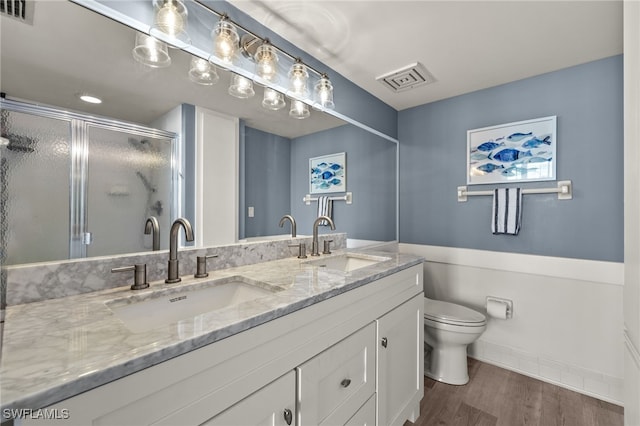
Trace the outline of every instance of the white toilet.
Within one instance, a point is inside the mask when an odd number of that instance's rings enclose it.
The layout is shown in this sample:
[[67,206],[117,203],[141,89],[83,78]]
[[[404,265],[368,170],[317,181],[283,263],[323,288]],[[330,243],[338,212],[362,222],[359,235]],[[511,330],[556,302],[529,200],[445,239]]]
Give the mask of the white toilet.
[[424,374],[433,379],[442,382],[455,385],[465,385],[469,380],[467,365],[467,345],[479,338],[486,328],[486,319],[484,315],[476,311],[463,306],[452,303],[424,298],[424,324],[426,349]]

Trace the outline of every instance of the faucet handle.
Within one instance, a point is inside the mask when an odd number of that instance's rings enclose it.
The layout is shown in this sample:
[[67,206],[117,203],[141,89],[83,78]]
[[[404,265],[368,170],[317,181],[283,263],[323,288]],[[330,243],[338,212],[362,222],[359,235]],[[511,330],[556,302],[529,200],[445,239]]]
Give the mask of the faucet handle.
[[147,281],[146,268],[146,264],[137,264],[133,265],[123,267],[113,268],[111,270],[112,274],[118,272],[134,271],[134,284],[130,286],[131,290],[136,290],[145,289],[149,287],[149,283]]
[[208,277],[209,273],[207,271],[207,259],[213,258],[217,258],[219,256],[217,255],[206,255],[204,256],[197,256],[197,269],[196,274],[194,274],[195,279],[196,278],[203,278]]
[[330,243],[334,241],[332,240],[324,240],[324,248],[322,254],[331,254],[330,247]]
[[304,259],[307,258],[306,251],[306,247],[305,243],[301,243],[297,244],[289,245],[289,247],[299,247],[299,252],[297,257],[300,259]]

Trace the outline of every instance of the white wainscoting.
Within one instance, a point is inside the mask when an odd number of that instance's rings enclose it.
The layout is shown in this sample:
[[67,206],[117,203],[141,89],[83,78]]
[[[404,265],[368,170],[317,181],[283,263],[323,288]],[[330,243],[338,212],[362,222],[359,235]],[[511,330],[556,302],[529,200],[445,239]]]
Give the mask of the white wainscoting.
[[400,243],[399,251],[425,256],[424,272],[425,292],[426,297],[462,304],[486,314],[486,296],[493,296],[513,300],[513,318],[506,320],[489,318],[486,331],[476,343],[469,348],[469,356],[480,360],[607,401],[622,405],[624,385],[624,345],[622,303],[624,263],[583,260]]

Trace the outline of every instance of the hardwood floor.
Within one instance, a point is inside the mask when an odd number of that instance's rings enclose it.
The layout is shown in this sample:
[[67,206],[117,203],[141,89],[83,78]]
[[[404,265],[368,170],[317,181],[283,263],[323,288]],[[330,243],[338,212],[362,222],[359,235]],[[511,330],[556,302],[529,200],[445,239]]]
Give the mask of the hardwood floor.
[[[469,358],[468,360],[470,381],[466,386],[456,386],[444,384],[425,377],[425,395],[421,402],[421,417],[412,425],[421,426],[450,426],[454,425],[501,426],[527,426],[531,425],[546,426],[623,426],[623,408],[618,406],[504,369]],[[413,423],[407,422],[404,426],[409,426]]]

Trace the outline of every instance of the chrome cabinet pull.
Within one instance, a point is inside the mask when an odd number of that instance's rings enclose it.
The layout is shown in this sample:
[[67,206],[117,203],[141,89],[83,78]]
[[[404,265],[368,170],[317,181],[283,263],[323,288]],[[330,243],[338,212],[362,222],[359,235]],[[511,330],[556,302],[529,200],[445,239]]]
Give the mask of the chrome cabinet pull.
[[343,379],[341,382],[341,386],[345,388],[346,388],[350,385],[351,381],[350,379]]
[[388,343],[388,339],[385,337],[384,336],[381,340],[381,343],[384,348],[387,348]]
[[289,409],[285,409],[284,412],[284,418],[288,426],[292,424],[293,415],[292,417],[292,411]]

